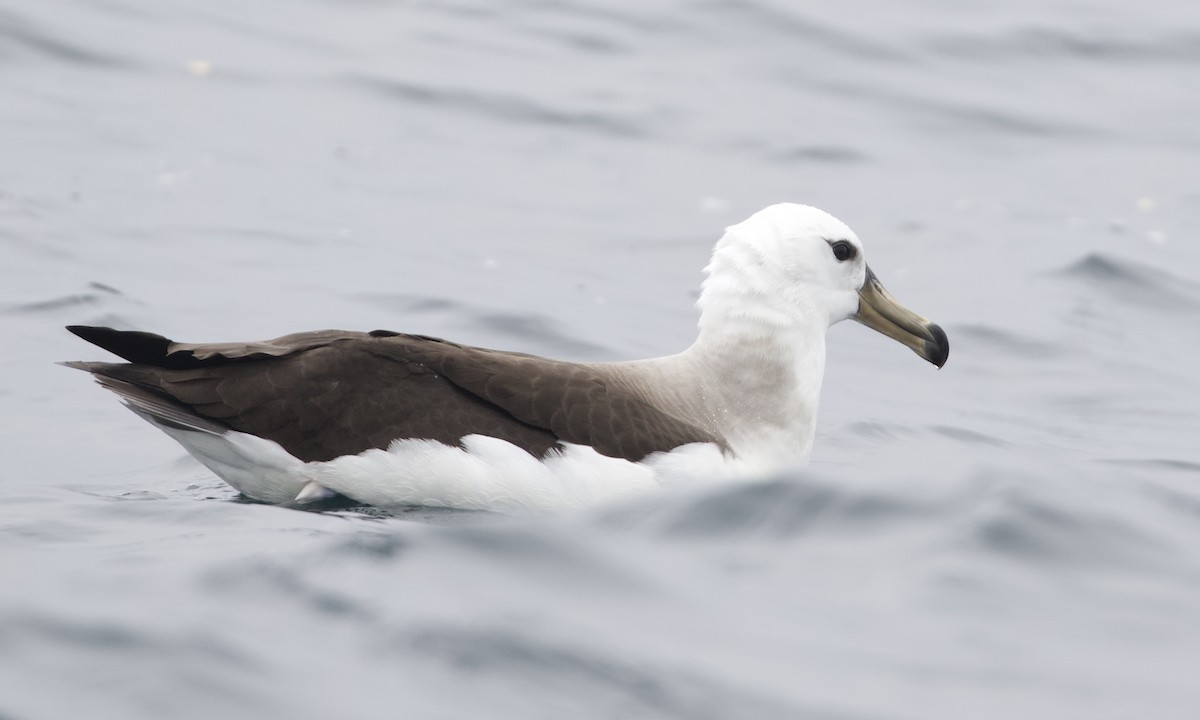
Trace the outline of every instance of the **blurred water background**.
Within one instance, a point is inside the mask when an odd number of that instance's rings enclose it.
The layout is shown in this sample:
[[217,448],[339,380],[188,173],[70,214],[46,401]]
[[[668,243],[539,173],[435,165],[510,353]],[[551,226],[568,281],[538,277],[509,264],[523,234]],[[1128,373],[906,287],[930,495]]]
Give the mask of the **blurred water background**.
[[[1189,1],[1047,0],[790,3],[781,0],[267,1],[0,0],[0,718],[822,718],[1200,718],[1200,15]],[[188,341],[260,339],[312,328],[395,329],[573,359],[624,359],[676,352],[691,342],[700,269],[722,228],[778,200],[816,204],[848,222],[864,241],[872,267],[897,298],[947,328],[954,351],[942,372],[853,322],[834,327],[814,461],[806,473],[743,486],[701,489],[566,516],[511,518],[429,511],[310,513],[247,503],[85,377],[52,361],[104,357],[60,328],[70,322],[147,329]]]

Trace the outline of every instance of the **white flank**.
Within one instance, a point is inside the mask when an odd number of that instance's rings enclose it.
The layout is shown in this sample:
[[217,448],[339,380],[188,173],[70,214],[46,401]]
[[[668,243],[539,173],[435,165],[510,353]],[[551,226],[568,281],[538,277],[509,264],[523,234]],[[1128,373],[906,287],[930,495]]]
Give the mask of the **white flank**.
[[195,458],[237,490],[251,498],[270,503],[301,503],[324,499],[335,492],[359,502],[379,506],[427,506],[512,513],[577,508],[649,492],[678,480],[724,479],[734,474],[721,451],[712,444],[698,443],[651,455],[637,463],[602,455],[589,447],[569,444],[541,460],[507,441],[481,435],[466,436],[461,448],[430,440],[404,439],[394,441],[387,450],[374,449],[324,462],[303,463],[273,441],[234,431],[220,435],[162,427],[164,431],[184,446]]
[[177,441],[196,459],[234,488],[254,499],[272,503],[289,503],[304,489],[308,481],[303,476],[304,463],[273,441],[232,430],[221,434],[179,429],[157,423],[157,427]]

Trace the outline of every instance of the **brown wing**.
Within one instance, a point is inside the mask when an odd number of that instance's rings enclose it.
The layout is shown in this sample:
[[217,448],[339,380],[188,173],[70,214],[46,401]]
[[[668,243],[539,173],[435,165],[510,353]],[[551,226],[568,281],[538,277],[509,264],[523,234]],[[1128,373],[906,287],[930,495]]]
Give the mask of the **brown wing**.
[[175,421],[181,413],[273,440],[303,461],[324,460],[386,446],[395,438],[424,438],[457,445],[466,434],[484,434],[509,441],[540,457],[563,441],[594,446],[602,454],[633,460],[689,442],[716,440],[711,435],[664,414],[593,367],[464,346],[427,337],[381,332],[367,334],[336,331],[297,334],[262,343],[186,345],[147,333],[120,332],[106,328],[71,327],[72,332],[133,362],[129,364],[71,363],[111,381],[105,385],[133,400],[120,383],[160,397],[170,408],[168,420]]
[[[610,369],[586,364],[560,362],[539,357],[442,343],[448,348],[436,348],[433,358],[421,356],[422,362],[451,380],[455,385],[501,408],[518,420],[533,426],[547,429],[562,441],[590,446],[602,454],[637,461],[649,454],[694,442],[722,442],[715,434],[661,411]],[[426,345],[408,350],[413,356],[434,346]]]

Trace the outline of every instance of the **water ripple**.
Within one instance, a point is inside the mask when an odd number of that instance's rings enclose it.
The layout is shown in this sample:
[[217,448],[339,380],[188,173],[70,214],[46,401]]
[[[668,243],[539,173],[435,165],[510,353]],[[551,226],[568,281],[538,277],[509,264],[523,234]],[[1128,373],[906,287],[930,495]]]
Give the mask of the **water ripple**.
[[1200,306],[1200,286],[1193,282],[1156,268],[1133,261],[1097,252],[1087,254],[1083,258],[1056,272],[1057,276],[1074,280],[1117,301],[1138,303],[1152,306],[1161,311],[1194,310]]
[[613,137],[642,138],[649,136],[644,121],[625,118],[594,110],[568,110],[550,107],[523,96],[492,94],[460,88],[427,86],[405,81],[357,74],[344,77],[348,83],[387,98],[409,104],[428,106],[434,110],[461,112],[474,116],[491,118],[500,121],[563,129],[576,129]]
[[205,583],[218,594],[233,591],[260,593],[267,597],[285,597],[306,607],[318,615],[338,617],[350,617],[365,621],[373,619],[376,614],[360,599],[348,594],[319,587],[308,581],[299,571],[272,561],[254,561],[222,569],[209,573]]
[[60,310],[101,305],[114,298],[122,298],[126,297],[118,290],[98,282],[88,283],[91,292],[76,293],[38,301],[5,305],[0,305],[0,313],[19,315],[55,312]]
[[9,58],[13,49],[24,50],[42,58],[85,68],[100,68],[107,69],[136,67],[136,63],[127,58],[89,48],[75,41],[58,38],[41,28],[9,11],[0,10],[0,58]]
[[504,313],[446,298],[409,295],[399,293],[389,294],[377,293],[359,296],[374,305],[392,311],[399,317],[444,314],[459,322],[464,321],[473,328],[500,333],[507,337],[519,339],[543,349],[546,353],[572,357],[589,358],[604,357],[611,354],[610,350],[572,336],[556,321],[546,316],[530,313]]
[[991,136],[1015,136],[1052,139],[1085,138],[1098,139],[1106,136],[1105,132],[1092,125],[1052,119],[1036,114],[1033,108],[1021,108],[1010,105],[1000,106],[953,100],[946,97],[921,97],[914,93],[873,85],[859,85],[843,82],[818,82],[817,87],[834,96],[860,100],[866,103],[883,106],[889,110],[930,119],[954,127]]
[[1200,35],[1193,33],[1175,33],[1139,38],[1121,36],[1112,32],[1089,31],[1078,28],[1067,29],[1042,26],[1020,28],[990,36],[963,34],[935,36],[925,40],[926,47],[938,53],[955,58],[993,62],[1068,59],[1096,60],[1113,63],[1146,62],[1166,62],[1189,63],[1200,62]]
[[952,327],[953,335],[957,338],[961,336],[970,340],[971,344],[985,346],[989,353],[1002,353],[1009,356],[1017,356],[1044,360],[1061,356],[1067,352],[1067,348],[1063,345],[1036,339],[1021,333],[1012,328],[1005,328],[981,324],[957,324]]
[[231,646],[208,635],[189,636],[180,638],[162,634],[153,629],[122,623],[97,620],[73,620],[58,616],[50,617],[35,613],[7,614],[0,619],[0,636],[7,644],[23,639],[29,639],[39,643],[48,642],[74,647],[78,652],[98,652],[120,654],[138,653],[160,655],[164,658],[175,659],[182,655],[193,655],[202,660],[246,668],[254,666],[252,659]]
[[1013,491],[980,508],[972,522],[970,533],[979,548],[987,552],[1064,567],[1121,567],[1128,569],[1144,567],[1147,559],[1165,549],[1160,543],[1128,523],[1117,518],[1083,514]]
[[783,9],[752,0],[710,0],[699,4],[699,10],[720,17],[718,26],[723,33],[729,32],[730,28],[738,24],[749,27],[756,33],[766,33],[787,36],[790,40],[859,59],[865,58],[893,63],[910,59],[910,54],[897,48],[874,41],[829,24],[819,22],[795,12],[793,8]]
[[587,697],[589,717],[643,717],[686,718],[690,720],[721,719],[730,717],[840,719],[847,716],[808,708],[790,707],[763,697],[761,693],[738,688],[721,679],[629,658],[608,656],[584,644],[567,644],[533,636],[534,630],[519,633],[505,630],[469,629],[430,625],[398,637],[401,651],[444,662],[474,677],[495,676],[522,687],[536,677],[537,693],[543,703],[548,696],[570,698]]
[[865,492],[805,476],[717,489],[679,503],[618,510],[606,515],[603,522],[616,526],[628,523],[640,525],[666,537],[685,538],[727,539],[736,537],[785,538],[806,535],[820,527],[829,530],[869,527],[878,528],[892,521],[924,515],[932,511],[918,500],[887,492]]

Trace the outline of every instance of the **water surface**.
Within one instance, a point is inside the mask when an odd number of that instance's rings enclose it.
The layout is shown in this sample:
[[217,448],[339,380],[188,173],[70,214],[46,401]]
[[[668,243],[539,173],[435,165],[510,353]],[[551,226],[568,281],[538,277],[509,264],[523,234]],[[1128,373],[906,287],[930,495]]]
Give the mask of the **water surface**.
[[[0,717],[175,717],[684,718],[1193,718],[1200,699],[1193,673],[1200,650],[1200,379],[1200,191],[1200,18],[1186,2],[889,3],[861,0],[818,9],[769,0],[734,2],[256,2],[68,1],[0,4],[0,430],[6,466],[0,500]],[[946,327],[955,351],[939,372],[891,341],[850,323],[833,328],[815,457],[808,472],[745,486],[697,489],[575,515],[515,519],[434,511],[309,513],[247,503],[61,360],[102,357],[60,328],[73,322],[152,330],[190,341],[253,339],[324,327],[395,329],[574,359],[627,359],[676,352],[691,342],[699,271],[722,227],[785,199],[817,205],[845,219],[863,239],[873,268],[896,297]]]

